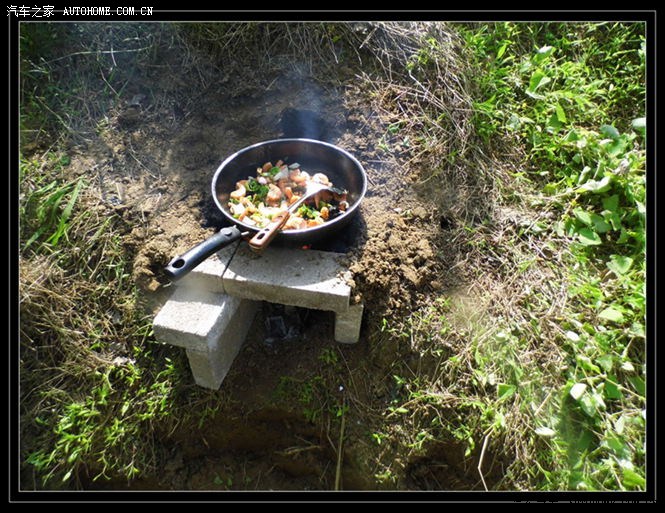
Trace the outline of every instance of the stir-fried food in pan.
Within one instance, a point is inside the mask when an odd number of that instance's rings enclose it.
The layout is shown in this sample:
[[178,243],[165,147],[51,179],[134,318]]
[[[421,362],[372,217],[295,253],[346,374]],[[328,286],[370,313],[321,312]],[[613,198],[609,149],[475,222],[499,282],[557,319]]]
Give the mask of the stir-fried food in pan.
[[303,229],[321,224],[345,212],[349,206],[346,191],[336,189],[324,173],[317,172],[312,175],[302,169],[298,163],[287,165],[280,160],[274,165],[269,161],[257,170],[257,176],[238,181],[235,190],[231,192],[228,205],[234,218],[246,224],[260,228],[266,227],[272,219],[283,213],[304,194],[310,181],[326,185],[329,190],[324,190],[312,198],[310,204],[303,204],[294,211],[282,229]]

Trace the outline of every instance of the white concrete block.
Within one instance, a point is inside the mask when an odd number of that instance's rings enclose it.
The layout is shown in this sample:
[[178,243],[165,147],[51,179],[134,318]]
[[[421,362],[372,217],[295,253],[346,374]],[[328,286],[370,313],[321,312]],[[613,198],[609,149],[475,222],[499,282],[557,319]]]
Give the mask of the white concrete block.
[[234,357],[243,341],[257,311],[260,303],[222,294],[217,294],[184,287],[178,287],[153,320],[154,335],[159,342],[176,346],[199,352],[214,351],[221,347],[224,357]]
[[189,349],[186,352],[189,362],[196,384],[203,387],[218,390],[231,365],[226,366],[222,365],[222,359],[208,352],[202,352]]
[[260,303],[222,294],[215,294],[185,287],[178,287],[154,319],[153,326],[156,339],[160,342],[186,348],[190,364],[196,383],[207,388],[218,389],[243,343]]
[[220,294],[225,293],[224,289],[222,277],[227,267],[238,247],[241,241],[237,241],[212,255],[205,260],[196,267],[188,274],[176,282],[176,286],[197,289]]
[[364,308],[363,304],[350,305],[348,312],[337,312],[335,316],[334,337],[337,342],[349,344],[357,343],[359,339],[361,325]]
[[[186,351],[195,382],[200,386],[212,389],[218,389],[226,376],[245,339],[260,304],[260,303],[253,301],[234,298],[232,305],[238,305],[234,312],[225,312],[231,315],[222,315],[224,327],[220,336],[212,334],[207,346],[207,350],[200,351],[190,348]],[[232,303],[227,302],[227,307]]]
[[233,296],[307,308],[341,312],[348,311],[351,287],[342,279],[345,268],[338,263],[339,255],[328,252],[272,247],[267,248],[262,254],[256,254],[246,245],[240,245],[223,276],[223,285],[226,293]]
[[163,306],[153,321],[153,325],[155,336],[160,342],[204,352],[210,344],[214,344],[221,334],[230,317],[239,307],[240,299],[221,294],[217,294],[184,287],[177,287],[171,297]]

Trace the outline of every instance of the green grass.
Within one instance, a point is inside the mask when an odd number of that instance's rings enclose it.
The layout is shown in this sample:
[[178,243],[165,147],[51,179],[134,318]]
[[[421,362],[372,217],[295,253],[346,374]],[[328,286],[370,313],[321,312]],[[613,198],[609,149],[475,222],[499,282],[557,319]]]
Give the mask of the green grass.
[[518,356],[533,344],[543,320],[535,303],[548,301],[547,291],[537,293],[522,306],[534,314],[524,321],[507,324],[494,334],[494,346],[485,346],[475,360],[479,370],[498,367],[507,394],[519,396],[523,404],[538,398],[538,387],[551,385],[549,403],[531,415],[537,468],[532,480],[541,489],[633,490],[645,487],[645,147],[645,87],[644,26],[640,24],[558,24],[538,25],[505,23],[493,26],[469,27],[463,31],[480,71],[474,125],[488,144],[493,138],[514,141],[523,149],[524,158],[519,178],[532,186],[531,207],[551,212],[551,221],[541,222],[532,237],[535,245],[547,244],[560,260],[554,278],[565,290],[564,307],[549,319],[559,331],[556,342],[565,357],[560,376],[544,376],[537,367],[521,363]]
[[[378,447],[392,443],[411,457],[428,454],[428,448],[447,440],[463,444],[469,467],[480,462],[479,479],[490,464],[481,447],[502,455],[505,467],[501,478],[489,484],[500,489],[557,490],[645,490],[645,460],[645,312],[645,28],[643,24],[499,23],[458,25],[470,63],[468,78],[473,99],[474,143],[491,162],[495,178],[495,214],[475,223],[466,221],[454,237],[465,240],[467,251],[466,267],[476,265],[474,307],[478,315],[473,320],[458,299],[445,297],[403,319],[382,320],[383,337],[396,339],[419,357],[418,366],[397,362],[393,365],[394,396],[385,410],[386,424],[368,435]],[[412,68],[426,72],[436,60],[436,45],[426,42],[414,57]],[[399,471],[389,459],[382,465],[382,479],[392,479]],[[428,148],[428,133],[399,132]],[[455,154],[444,165],[433,177],[455,172]],[[523,218],[505,223],[496,213],[518,211]],[[393,120],[386,133],[401,126]],[[372,343],[381,348],[382,335]]]
[[190,413],[189,401],[201,399],[196,391],[184,403],[177,400],[189,365],[177,353],[154,343],[152,336],[151,316],[146,313],[131,277],[132,254],[122,239],[132,228],[123,218],[90,199],[83,181],[64,181],[68,158],[63,154],[47,154],[39,166],[35,160],[21,160],[21,257],[20,261],[21,335],[21,424],[24,476],[34,475],[34,482],[24,477],[23,487],[32,488],[76,488],[83,479],[99,480],[123,477],[130,479],[155,467],[156,459],[153,436],[197,414]]

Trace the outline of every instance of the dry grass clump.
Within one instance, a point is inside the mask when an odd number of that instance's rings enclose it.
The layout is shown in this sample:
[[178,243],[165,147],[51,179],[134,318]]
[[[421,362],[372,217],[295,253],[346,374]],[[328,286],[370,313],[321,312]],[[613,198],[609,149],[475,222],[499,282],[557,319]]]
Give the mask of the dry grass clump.
[[364,42],[364,47],[374,58],[379,67],[374,71],[363,71],[362,78],[372,91],[372,102],[387,129],[384,138],[385,148],[396,164],[408,170],[417,192],[438,204],[445,215],[463,222],[480,220],[493,212],[495,183],[504,179],[505,172],[501,166],[493,166],[489,158],[483,153],[473,129],[472,117],[474,113],[473,105],[471,75],[465,55],[467,51],[455,29],[444,22],[414,23],[382,23],[373,28]]
[[[46,238],[63,220],[63,206],[54,201],[61,190],[67,200],[72,198],[71,188],[59,183],[57,172],[45,165],[36,169],[33,162],[22,162],[22,192],[21,253],[19,261],[20,395],[21,484],[24,489],[81,487],[81,479],[122,475],[128,478],[154,465],[155,457],[152,441],[156,427],[154,419],[169,419],[167,408],[176,369],[167,356],[170,352],[149,345],[151,318],[146,315],[130,277],[132,249],[124,238],[130,233],[130,223],[84,192],[72,201],[71,216],[64,222],[65,232],[57,241]],[[47,229],[29,245],[25,244],[41,226]]]

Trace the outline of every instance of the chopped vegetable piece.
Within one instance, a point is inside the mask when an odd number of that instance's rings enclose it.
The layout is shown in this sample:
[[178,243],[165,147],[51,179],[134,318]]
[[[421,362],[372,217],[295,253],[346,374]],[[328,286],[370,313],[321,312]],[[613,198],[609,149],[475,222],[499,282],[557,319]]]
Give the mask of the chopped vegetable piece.
[[[236,219],[252,226],[263,228],[268,225],[273,218],[284,211],[304,194],[310,181],[314,181],[334,187],[325,173],[318,171],[310,173],[301,169],[300,164],[294,163],[288,166],[280,160],[274,166],[270,161],[256,169],[256,176],[236,182],[236,190],[231,192],[228,204],[231,215]],[[346,191],[336,188],[334,193],[322,193],[299,207],[297,211],[292,213],[290,218],[284,226],[283,230],[303,229],[320,225],[342,214],[348,206],[346,199]]]

